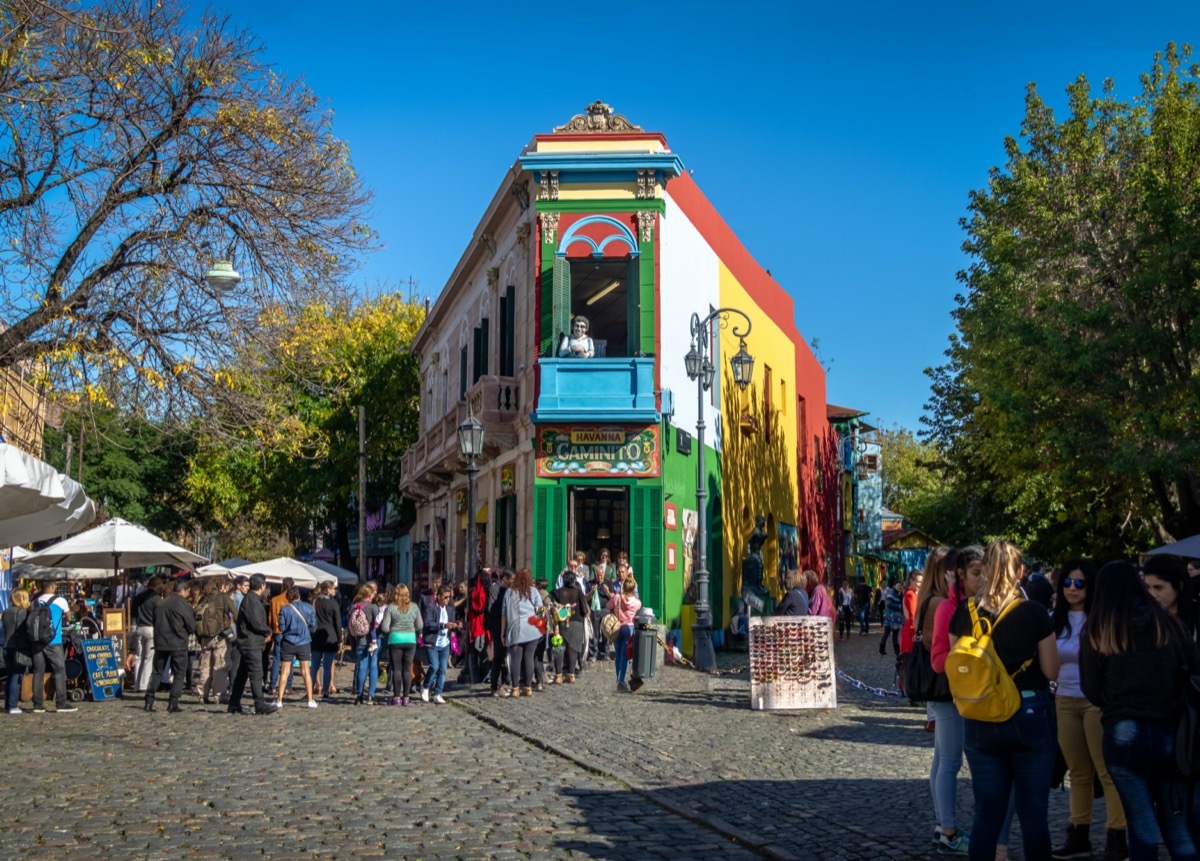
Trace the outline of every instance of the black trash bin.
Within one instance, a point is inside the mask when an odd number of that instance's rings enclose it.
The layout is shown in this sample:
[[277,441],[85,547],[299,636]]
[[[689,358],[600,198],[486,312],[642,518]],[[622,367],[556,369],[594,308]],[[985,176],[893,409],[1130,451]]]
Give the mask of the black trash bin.
[[657,671],[659,649],[656,619],[652,608],[642,607],[634,617],[633,651],[629,686],[632,691],[637,691],[647,679],[653,678]]

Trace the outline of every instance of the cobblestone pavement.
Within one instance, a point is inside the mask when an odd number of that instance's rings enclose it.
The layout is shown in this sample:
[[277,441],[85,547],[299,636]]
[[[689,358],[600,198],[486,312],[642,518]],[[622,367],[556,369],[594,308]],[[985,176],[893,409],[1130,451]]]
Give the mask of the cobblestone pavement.
[[[876,698],[840,681],[838,710],[814,712],[751,712],[745,673],[712,676],[667,666],[637,694],[617,693],[611,663],[589,665],[575,685],[553,686],[529,699],[492,699],[485,686],[447,691],[448,706],[366,707],[330,703],[311,711],[291,703],[275,717],[233,716],[185,697],[183,715],[145,714],[135,700],[82,704],[79,714],[0,716],[0,743],[9,784],[0,808],[0,859],[301,859],[305,858],[504,859],[808,858],[817,859],[929,858],[932,817],[928,786],[931,736],[923,731],[924,713],[895,698]],[[878,657],[877,640],[855,637],[838,645],[839,667],[871,685],[890,686],[893,660]],[[1056,833],[1066,823],[1066,794],[1053,792],[1050,819]],[[960,818],[969,825],[970,789],[965,767],[960,787]],[[1097,807],[1093,837],[1102,841],[1103,808]],[[743,664],[745,655],[721,655],[724,665]],[[1021,858],[1017,831],[1012,858]]]

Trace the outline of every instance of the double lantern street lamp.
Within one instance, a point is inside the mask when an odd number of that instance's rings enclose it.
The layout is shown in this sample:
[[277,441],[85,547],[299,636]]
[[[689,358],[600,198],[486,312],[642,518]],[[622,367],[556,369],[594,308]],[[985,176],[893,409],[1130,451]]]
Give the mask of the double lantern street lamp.
[[698,454],[696,499],[698,518],[697,545],[697,563],[694,575],[696,593],[696,621],[693,626],[694,662],[701,669],[711,671],[716,669],[716,658],[712,640],[712,615],[709,600],[709,573],[707,567],[707,499],[704,439],[704,393],[711,388],[716,370],[711,355],[711,338],[714,324],[723,329],[733,314],[745,320],[744,329],[734,326],[731,334],[739,339],[739,351],[729,360],[734,381],[742,391],[749,385],[753,372],[754,359],[746,350],[745,338],[751,330],[751,319],[743,312],[733,308],[719,308],[702,319],[694,312],[691,318],[691,347],[684,360],[688,378],[697,382],[697,446]]
[[467,555],[464,580],[468,590],[462,639],[465,646],[466,659],[465,664],[468,684],[479,682],[477,656],[470,636],[471,578],[479,573],[480,562],[475,507],[476,479],[479,469],[475,460],[483,454],[484,426],[473,414],[468,400],[468,416],[457,428],[459,449],[468,462],[465,472],[468,478],[467,499]]

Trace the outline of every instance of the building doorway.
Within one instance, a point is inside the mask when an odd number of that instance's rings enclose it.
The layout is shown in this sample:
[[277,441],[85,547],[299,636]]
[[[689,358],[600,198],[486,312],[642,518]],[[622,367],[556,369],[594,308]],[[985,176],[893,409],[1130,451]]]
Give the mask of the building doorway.
[[602,548],[609,549],[611,559],[615,562],[620,552],[630,552],[630,500],[629,487],[602,487],[573,485],[569,487],[568,510],[568,555],[580,551],[586,553],[589,564],[595,562]]

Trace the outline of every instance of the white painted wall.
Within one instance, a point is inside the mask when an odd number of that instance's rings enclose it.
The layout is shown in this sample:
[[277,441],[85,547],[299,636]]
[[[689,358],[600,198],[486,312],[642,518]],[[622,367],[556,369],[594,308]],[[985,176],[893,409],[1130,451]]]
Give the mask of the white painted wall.
[[[690,348],[690,318],[694,312],[706,317],[710,307],[717,307],[719,298],[719,261],[716,254],[669,195],[669,185],[665,212],[660,219],[659,241],[660,313],[660,371],[662,388],[673,391],[675,410],[673,424],[694,434],[697,421],[696,383],[687,377],[684,358]],[[719,449],[720,434],[715,432],[716,406],[706,406],[706,441]]]

